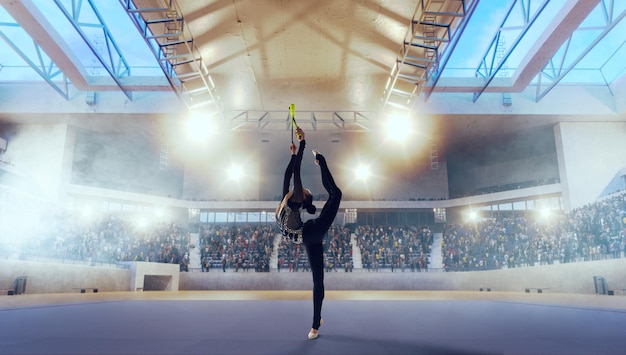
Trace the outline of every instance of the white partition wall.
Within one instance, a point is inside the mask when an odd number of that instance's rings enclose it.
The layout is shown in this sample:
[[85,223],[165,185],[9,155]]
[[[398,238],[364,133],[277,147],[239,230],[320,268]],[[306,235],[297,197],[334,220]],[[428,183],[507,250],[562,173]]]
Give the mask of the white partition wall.
[[563,191],[563,201],[567,211],[595,201],[603,190],[619,170],[626,166],[626,122],[560,122],[555,127],[555,136],[559,169]]

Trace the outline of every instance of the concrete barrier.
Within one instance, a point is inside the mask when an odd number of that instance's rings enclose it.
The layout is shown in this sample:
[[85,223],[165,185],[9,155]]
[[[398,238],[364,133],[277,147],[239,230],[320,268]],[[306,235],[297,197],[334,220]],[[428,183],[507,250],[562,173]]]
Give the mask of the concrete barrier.
[[83,265],[28,261],[6,259],[0,261],[0,288],[6,288],[12,285],[17,277],[26,277],[27,281],[25,289],[25,294],[60,293],[68,293],[75,292],[75,289],[97,288],[99,292],[128,291],[131,278],[131,270],[112,267],[103,267]]
[[[59,264],[6,259],[0,261],[0,289],[10,288],[16,278],[24,276],[28,278],[26,294],[74,292],[74,288],[98,288],[99,292],[142,290],[147,285],[148,289],[173,290],[311,290],[312,278],[310,272],[276,272],[266,273],[222,271],[177,273],[178,265],[150,263],[130,263],[136,266],[125,269],[80,265]],[[626,259],[610,260],[530,267],[503,270],[447,273],[441,272],[424,273],[402,272],[371,272],[361,271],[349,273],[342,271],[325,273],[325,285],[328,290],[445,290],[476,291],[485,290],[511,292],[523,292],[527,289],[549,289],[549,293],[568,293],[595,294],[594,276],[602,276],[608,290],[626,289]]]
[[[595,294],[594,276],[602,275],[610,288],[617,289],[626,288],[626,259],[609,260],[529,267],[502,270],[467,272],[421,272],[370,272],[362,271],[347,273],[343,271],[325,273],[325,287],[329,290],[447,290],[478,291],[488,289],[492,291],[523,292],[527,289],[549,289],[551,293],[570,293]],[[310,272],[298,272],[294,273],[284,272],[261,273],[247,272],[223,272],[216,270],[209,272],[181,273],[179,290],[306,290],[311,289],[312,278]]]

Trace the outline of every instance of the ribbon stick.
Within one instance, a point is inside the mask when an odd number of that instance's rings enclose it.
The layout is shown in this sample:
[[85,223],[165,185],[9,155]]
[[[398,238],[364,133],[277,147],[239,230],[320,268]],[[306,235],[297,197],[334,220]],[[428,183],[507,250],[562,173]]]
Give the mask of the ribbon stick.
[[[292,122],[292,143],[293,141],[293,132],[294,126],[297,130],[298,126],[295,119],[295,104],[290,104],[289,109]],[[296,133],[297,138],[300,139],[301,139],[301,134]]]

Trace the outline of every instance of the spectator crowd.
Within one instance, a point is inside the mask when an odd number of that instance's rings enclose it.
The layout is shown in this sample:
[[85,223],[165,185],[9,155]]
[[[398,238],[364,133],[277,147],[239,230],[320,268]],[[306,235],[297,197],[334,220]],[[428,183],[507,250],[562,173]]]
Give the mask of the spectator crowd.
[[269,272],[270,266],[270,259],[276,230],[270,223],[265,225],[201,225],[200,230],[200,245],[201,267],[202,272],[208,272],[212,269],[217,269],[224,272],[228,269],[232,269],[236,272],[240,271],[247,272],[251,270],[258,272]]
[[89,223],[78,223],[72,215],[68,213],[59,212],[50,224],[54,227],[49,229],[42,237],[35,239],[21,252],[26,255],[72,260],[81,260],[96,263],[115,263],[129,261],[140,261],[179,264],[182,272],[188,270],[189,264],[189,257],[190,235],[186,229],[174,223],[159,222],[143,227],[139,227],[128,221],[114,215],[108,215],[100,220]]
[[433,234],[431,230],[428,226],[364,226],[357,226],[355,232],[358,247],[360,251],[363,268],[369,271],[378,271],[382,268],[390,268],[392,272],[397,270],[404,271],[408,269],[412,271],[422,271],[428,268],[430,252],[433,240]]
[[465,271],[484,270],[587,261],[620,258],[626,251],[626,237],[624,232],[626,228],[626,194],[622,194],[575,209],[566,214],[532,218],[525,216],[491,219],[461,224],[447,225],[443,233],[442,254],[446,271]]
[[[349,228],[333,225],[327,233],[323,241],[324,247],[324,258],[325,272],[336,271],[343,269],[346,272],[352,272],[354,264],[353,261],[352,248],[350,243],[351,239],[351,232]],[[281,238],[277,250],[278,260],[277,267],[277,271],[286,270],[289,272],[310,271],[305,245],[293,244],[284,238]]]
[[[182,272],[197,268],[204,272],[220,270],[267,272],[275,266],[280,271],[296,272],[309,270],[305,248],[276,238],[278,231],[273,223],[249,225],[239,223],[226,225],[204,224],[199,226],[199,242],[197,246],[192,243],[190,231],[186,227],[170,222],[157,222],[141,227],[122,214],[109,214],[89,223],[79,221],[74,213],[59,209],[52,213],[42,213],[32,224],[40,225],[33,238],[9,238],[9,228],[2,229],[7,236],[0,240],[0,252],[7,249],[8,241],[20,241],[21,255],[113,264],[128,261],[143,261],[178,264]],[[542,218],[519,212],[508,213],[507,217],[491,218],[459,224],[444,225],[441,254],[447,272],[485,270],[588,261],[626,257],[626,192],[615,196],[575,209],[568,213]],[[356,225],[349,227],[335,225],[330,228],[324,241],[325,249],[324,260],[327,271],[353,271],[355,259],[354,251],[358,251],[364,270],[375,272],[385,268],[394,271],[427,271],[434,235],[429,226]],[[1,206],[3,228],[20,216],[19,210],[30,211],[30,205],[20,208],[18,203],[11,209],[5,205]],[[201,260],[200,265],[191,265],[189,252],[198,247]],[[4,189],[0,191],[7,202],[17,197],[11,191]],[[270,265],[273,251],[277,254],[276,265]]]

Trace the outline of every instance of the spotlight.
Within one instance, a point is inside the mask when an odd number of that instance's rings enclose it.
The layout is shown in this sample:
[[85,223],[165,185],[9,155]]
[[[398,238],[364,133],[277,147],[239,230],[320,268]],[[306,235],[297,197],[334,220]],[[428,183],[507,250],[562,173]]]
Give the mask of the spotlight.
[[240,180],[243,175],[243,170],[241,166],[232,164],[228,172],[230,179],[238,181],[239,180]]
[[390,114],[385,124],[385,130],[388,139],[393,140],[400,142],[404,142],[410,135],[412,130],[410,118],[408,113],[397,113]]
[[369,166],[364,164],[360,164],[355,170],[355,175],[357,179],[364,181],[368,180],[371,174],[371,171]]
[[539,212],[541,217],[544,218],[549,218],[551,216],[552,212],[549,208],[542,208]]
[[551,208],[547,207],[541,207],[543,208],[539,208],[536,212],[538,221],[542,223],[550,223],[554,220],[553,215],[554,211]]
[[210,135],[217,131],[218,126],[217,125],[212,117],[213,115],[209,115],[199,112],[190,114],[186,123],[187,136],[194,141],[201,141],[205,139]]

